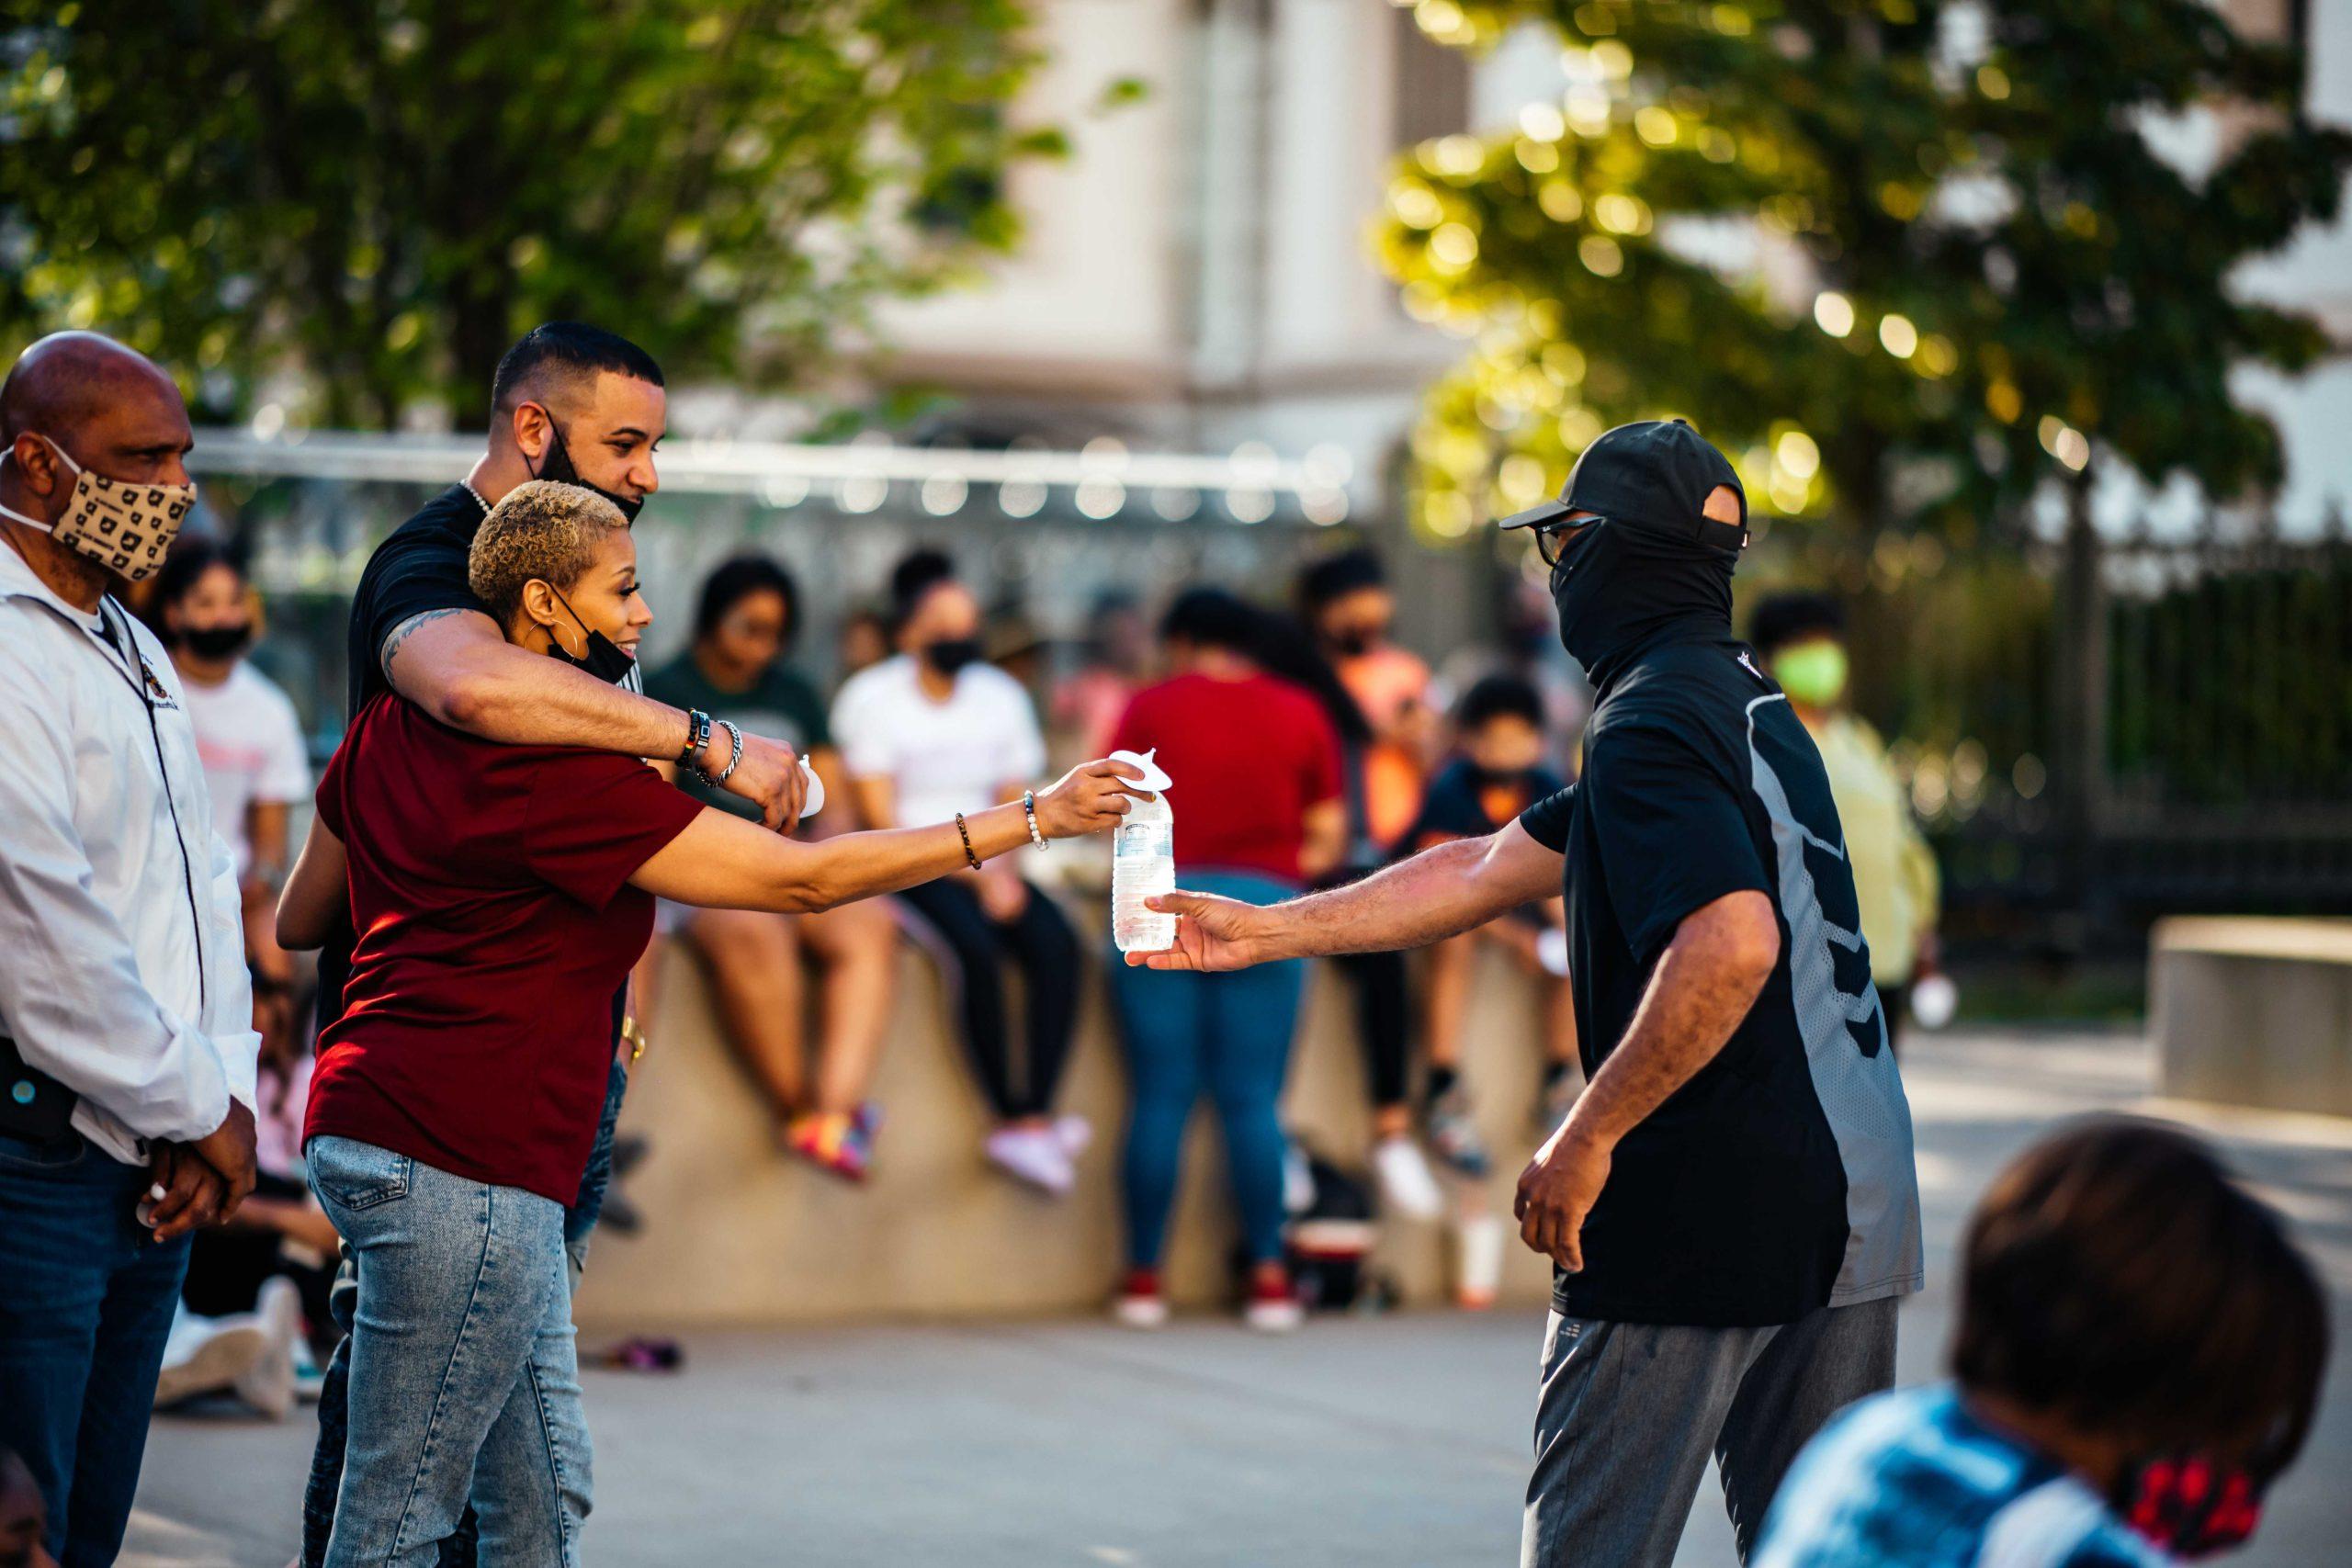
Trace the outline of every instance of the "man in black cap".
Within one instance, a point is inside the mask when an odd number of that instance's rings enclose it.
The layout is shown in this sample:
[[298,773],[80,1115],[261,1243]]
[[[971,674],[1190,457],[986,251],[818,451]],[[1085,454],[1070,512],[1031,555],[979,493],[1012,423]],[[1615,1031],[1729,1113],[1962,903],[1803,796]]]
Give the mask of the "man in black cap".
[[1622,425],[1587,448],[1560,500],[1506,520],[1505,528],[1532,528],[1551,570],[1563,641],[1597,687],[1581,780],[1489,837],[1445,843],[1351,886],[1263,908],[1181,891],[1152,902],[1182,917],[1173,948],[1127,960],[1173,969],[1228,969],[1272,959],[1430,943],[1565,886],[1575,1007],[1588,1088],[1521,1177],[1518,1207],[1526,1243],[1556,1261],[1521,1564],[1668,1565],[1711,1452],[1718,1458],[1743,1561],[1790,1461],[1838,1407],[1893,1384],[1896,1303],[1923,1280],[1910,1117],[1871,975],[1841,831],[1817,751],[1783,695],[1731,631],[1732,576],[1747,535],[1745,494],[1729,462],[1685,423]]

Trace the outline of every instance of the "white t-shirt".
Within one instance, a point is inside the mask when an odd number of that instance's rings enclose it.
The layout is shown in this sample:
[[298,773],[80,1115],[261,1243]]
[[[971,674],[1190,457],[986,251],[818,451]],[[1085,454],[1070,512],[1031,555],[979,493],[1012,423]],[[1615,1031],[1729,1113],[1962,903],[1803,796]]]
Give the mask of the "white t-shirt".
[[183,694],[209,792],[215,829],[231,847],[240,879],[250,870],[254,851],[247,835],[247,809],[250,803],[293,804],[308,797],[312,781],[299,719],[285,692],[242,660],[226,681],[210,687],[182,676]]
[[935,702],[921,689],[915,660],[902,654],[859,672],[843,684],[834,702],[830,726],[848,773],[857,778],[888,777],[895,784],[897,826],[920,827],[950,820],[958,811],[969,815],[998,804],[1003,787],[1035,783],[1046,765],[1045,743],[1027,693],[1014,679],[992,666],[976,663],[962,669],[946,701]]

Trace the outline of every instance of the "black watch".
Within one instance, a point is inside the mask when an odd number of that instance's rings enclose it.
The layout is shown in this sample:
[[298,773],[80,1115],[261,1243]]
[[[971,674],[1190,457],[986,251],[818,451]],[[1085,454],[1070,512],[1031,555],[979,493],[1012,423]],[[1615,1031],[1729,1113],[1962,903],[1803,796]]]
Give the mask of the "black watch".
[[711,716],[702,710],[690,708],[687,712],[689,726],[689,739],[677,760],[680,766],[700,772],[700,759],[708,743],[713,725]]

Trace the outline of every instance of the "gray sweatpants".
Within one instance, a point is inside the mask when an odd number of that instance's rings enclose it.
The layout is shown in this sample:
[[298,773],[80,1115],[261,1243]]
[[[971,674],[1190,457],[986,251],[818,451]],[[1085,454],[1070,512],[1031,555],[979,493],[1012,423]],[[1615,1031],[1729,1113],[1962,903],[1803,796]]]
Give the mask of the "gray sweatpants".
[[1778,1486],[1799,1450],[1840,1407],[1894,1384],[1896,1299],[1818,1310],[1790,1325],[1762,1327],[1719,1328],[1620,1323],[1549,1314],[1543,1358],[1533,1471],[1523,1517],[1521,1568],[1669,1568],[1712,1450],[1719,1461],[1740,1558],[1745,1562]]

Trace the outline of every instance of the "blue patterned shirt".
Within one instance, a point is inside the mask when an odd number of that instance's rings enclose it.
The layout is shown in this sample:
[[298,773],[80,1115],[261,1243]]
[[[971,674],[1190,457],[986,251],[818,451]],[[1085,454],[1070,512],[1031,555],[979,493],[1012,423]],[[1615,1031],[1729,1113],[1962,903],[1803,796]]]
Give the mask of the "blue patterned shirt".
[[1751,1568],[2162,1568],[2174,1561],[2136,1534],[2077,1478],[1973,1418],[1950,1383],[1881,1394],[1841,1413],[1798,1457],[1769,1513]]

